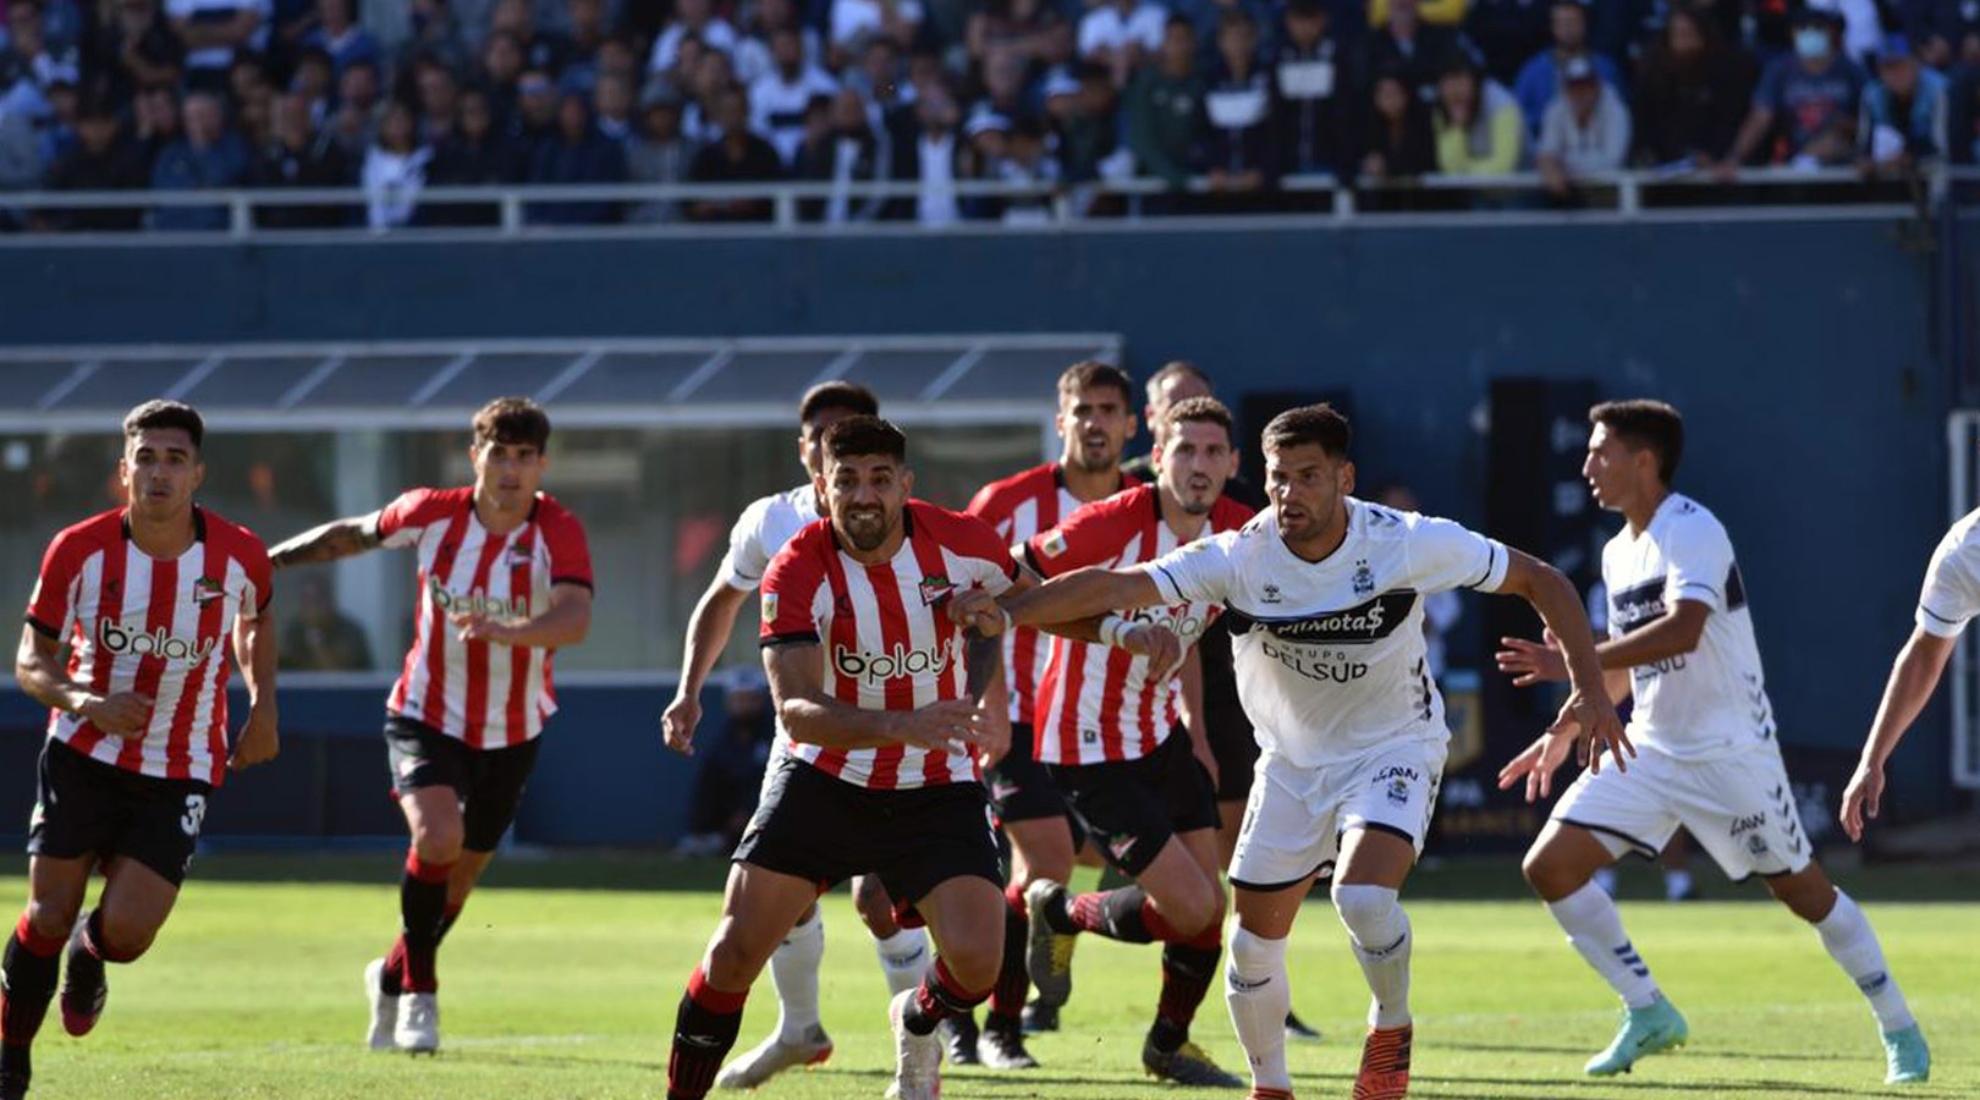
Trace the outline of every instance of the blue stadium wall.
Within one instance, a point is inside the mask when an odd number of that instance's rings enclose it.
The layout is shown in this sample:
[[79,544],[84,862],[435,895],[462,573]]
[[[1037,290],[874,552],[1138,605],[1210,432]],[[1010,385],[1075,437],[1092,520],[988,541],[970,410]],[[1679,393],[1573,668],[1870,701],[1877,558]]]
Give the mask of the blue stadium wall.
[[[1348,388],[1354,394],[1363,478],[1409,480],[1432,509],[1477,521],[1484,502],[1484,407],[1495,377],[1592,378],[1606,396],[1657,395],[1685,409],[1692,435],[1679,484],[1726,520],[1745,566],[1784,742],[1847,751],[1867,729],[1890,658],[1905,636],[1923,564],[1947,521],[1945,417],[1955,390],[1930,233],[1909,222],[1812,220],[1768,223],[1479,225],[912,236],[180,246],[0,248],[0,339],[27,344],[560,336],[710,336],[900,332],[1121,331],[1137,373],[1179,356],[1210,367],[1226,391]],[[520,835],[549,843],[644,843],[678,830],[689,768],[658,751],[654,725],[665,691],[571,691]],[[274,810],[383,794],[376,693],[355,699],[308,695],[286,702],[283,717],[298,739],[293,762],[221,799]],[[1930,711],[1897,766],[1904,811],[1924,812],[1950,805],[1944,704]],[[0,805],[21,805],[26,745],[12,737],[0,758]],[[32,715],[17,695],[0,704],[0,728],[29,725]],[[333,832],[365,832],[377,821],[374,804],[362,823],[339,819]]]

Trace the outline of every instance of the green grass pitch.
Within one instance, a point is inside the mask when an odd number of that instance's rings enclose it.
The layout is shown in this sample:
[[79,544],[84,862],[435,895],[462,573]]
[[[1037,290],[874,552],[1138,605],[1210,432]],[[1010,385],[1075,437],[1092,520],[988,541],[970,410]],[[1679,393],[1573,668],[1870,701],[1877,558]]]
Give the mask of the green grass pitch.
[[[37,1046],[36,1099],[281,1098],[285,1100],[594,1100],[661,1097],[674,1004],[716,918],[721,867],[633,856],[500,860],[442,954],[443,1053],[421,1060],[364,1051],[360,970],[386,946],[396,921],[395,858],[385,852],[372,857],[204,858],[155,950],[137,966],[115,969],[104,1023],[84,1042],[65,1036],[54,1013]],[[1581,1078],[1579,1067],[1613,1032],[1615,1002],[1567,945],[1537,902],[1522,898],[1514,866],[1497,862],[1424,869],[1406,896],[1416,931],[1414,1002],[1417,1019],[1413,1096],[1431,1098],[1814,1098],[1856,1096],[1980,1097],[1980,871],[1924,869],[1858,873],[1845,880],[1866,907],[1935,1049],[1934,1081],[1924,1088],[1886,1089],[1873,1022],[1856,990],[1832,967],[1813,933],[1752,889],[1707,882],[1717,900],[1676,906],[1645,898],[1624,905],[1632,937],[1692,1026],[1692,1045],[1608,1083]],[[1089,939],[1080,946],[1065,1031],[1032,1041],[1043,1068],[1026,1074],[951,1071],[947,1097],[1094,1100],[1184,1095],[1141,1076],[1137,1054],[1156,991],[1156,951]],[[879,1097],[892,1073],[882,984],[870,944],[842,891],[828,898],[823,1012],[838,1051],[827,1066],[782,1077],[758,1093],[767,1100]],[[1367,993],[1331,909],[1316,902],[1304,913],[1290,953],[1295,1005],[1326,1037],[1291,1052],[1300,1097],[1347,1097],[1358,1052]],[[1193,1036],[1228,1068],[1242,1061],[1216,989]],[[754,1044],[776,1017],[767,977],[752,998],[741,1045]],[[21,898],[25,881],[13,876],[0,889]]]

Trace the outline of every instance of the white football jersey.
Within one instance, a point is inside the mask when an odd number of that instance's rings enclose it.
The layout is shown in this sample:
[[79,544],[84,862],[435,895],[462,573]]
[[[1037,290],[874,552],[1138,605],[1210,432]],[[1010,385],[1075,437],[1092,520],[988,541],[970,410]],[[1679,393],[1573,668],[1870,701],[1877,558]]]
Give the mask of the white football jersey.
[[1343,544],[1322,562],[1307,562],[1293,554],[1281,539],[1275,513],[1268,509],[1238,530],[1197,541],[1138,568],[1155,580],[1166,602],[1221,602],[1229,615],[1239,696],[1263,751],[1303,768],[1324,767],[1398,740],[1448,741],[1442,699],[1429,674],[1423,620],[1423,597],[1459,586],[1494,592],[1505,578],[1509,561],[1506,547],[1450,521],[1401,512],[1348,498],[1348,530]]
[[1633,743],[1686,761],[1720,758],[1772,742],[1775,729],[1742,578],[1724,527],[1706,508],[1682,494],[1672,493],[1665,499],[1640,537],[1621,530],[1603,549],[1602,572],[1608,595],[1608,631],[1616,638],[1666,615],[1680,599],[1703,603],[1712,610],[1695,651],[1631,669],[1634,703],[1627,729]]
[[1955,637],[1961,634],[1970,620],[1980,613],[1980,509],[1963,517],[1950,528],[1935,550],[1928,567],[1915,616],[1917,626],[1938,637]]
[[741,515],[732,528],[729,547],[719,567],[722,582],[737,590],[752,591],[759,588],[771,560],[798,531],[822,517],[819,504],[812,485],[808,483],[797,488],[762,498],[752,503]]

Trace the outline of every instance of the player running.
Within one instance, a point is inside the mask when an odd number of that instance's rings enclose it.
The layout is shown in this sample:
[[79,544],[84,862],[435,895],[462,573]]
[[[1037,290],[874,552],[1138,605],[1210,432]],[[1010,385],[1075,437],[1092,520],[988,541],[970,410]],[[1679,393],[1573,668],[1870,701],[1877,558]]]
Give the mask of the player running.
[[[1237,530],[1190,543],[1149,564],[1072,572],[1004,604],[1012,623],[1039,623],[1188,602],[1222,604],[1231,617],[1241,698],[1255,723],[1263,754],[1230,871],[1239,922],[1231,937],[1225,988],[1231,1016],[1252,1070],[1254,1100],[1286,1100],[1292,1093],[1285,1057],[1288,992],[1285,942],[1314,879],[1332,877],[1332,897],[1373,996],[1368,1034],[1354,1094],[1357,1100],[1392,1100],[1406,1095],[1413,1035],[1409,1005],[1410,924],[1397,899],[1426,833],[1448,741],[1441,698],[1427,674],[1421,596],[1457,586],[1524,597],[1563,640],[1575,687],[1553,729],[1557,740],[1620,753],[1628,743],[1603,687],[1585,612],[1570,583],[1552,567],[1451,522],[1379,508],[1354,498],[1349,424],[1328,405],[1283,412],[1262,433],[1272,508]],[[995,629],[1003,617],[974,599],[955,609],[982,628]]]
[[[61,1002],[64,1029],[78,1038],[93,1030],[106,1004],[105,963],[132,963],[146,952],[172,910],[189,867],[212,792],[226,775],[275,758],[279,747],[275,696],[276,632],[269,613],[271,585],[268,556],[259,537],[193,502],[204,477],[202,417],[190,405],[151,400],[127,414],[118,477],[128,503],[58,532],[47,549],[27,612],[14,672],[24,693],[51,708],[29,836],[30,900],[6,945],[0,971],[0,1100],[23,1100],[32,1079],[30,1047],[54,996],[64,943],[69,946]],[[228,755],[229,650],[247,688],[250,711]],[[92,911],[78,921],[92,873],[100,865],[107,880]]]
[[[1057,965],[1061,942],[1084,931],[1131,943],[1161,942],[1163,979],[1157,1013],[1141,1050],[1149,1074],[1185,1085],[1238,1088],[1242,1081],[1216,1066],[1189,1038],[1190,1025],[1217,972],[1226,904],[1216,840],[1218,816],[1211,773],[1198,762],[1211,757],[1199,690],[1191,691],[1188,710],[1179,710],[1183,679],[1200,689],[1200,670],[1179,679],[1176,668],[1102,646],[1055,636],[1038,692],[1035,753],[1096,845],[1132,885],[1069,899],[1064,881],[1037,876],[1024,893],[1029,912],[1029,962],[1042,1000],[1063,1004],[1070,992],[1071,972]],[[1254,512],[1221,495],[1237,464],[1229,412],[1211,397],[1177,403],[1165,413],[1157,481],[1082,507],[1059,526],[1029,539],[1024,557],[1046,579],[1089,567],[1120,568],[1151,561],[1195,540],[1239,528]],[[1167,628],[1190,650],[1219,612],[1217,603],[1180,601],[1136,613],[1135,622]],[[1131,624],[1115,617],[1102,628],[1103,638]]]
[[[1079,846],[1068,824],[1064,800],[1033,752],[1033,724],[1038,684],[1044,673],[1051,642],[1029,627],[1007,633],[1004,648],[1012,728],[1011,751],[986,774],[993,806],[1012,849],[1005,942],[1007,957],[991,998],[981,1041],[970,1043],[965,1032],[956,1046],[974,1046],[982,1062],[994,1068],[1029,1068],[1037,1065],[1023,1045],[1024,1015],[1034,1030],[1054,1030],[1063,1001],[1042,993],[1026,1014],[1026,889],[1035,880],[1067,881]],[[1009,546],[1020,550],[1038,533],[1053,528],[1083,504],[1104,499],[1142,482],[1119,469],[1123,448],[1136,429],[1130,379],[1119,367],[1087,360],[1069,368],[1059,377],[1056,425],[1065,444],[1060,459],[991,483],[978,492],[966,511],[988,523]],[[1054,970],[1062,974],[1070,968],[1070,938]],[[966,1032],[967,1020],[955,1021]]]
[[968,698],[963,633],[942,610],[951,596],[973,588],[1000,595],[1012,586],[1019,572],[996,534],[976,519],[913,500],[905,437],[891,423],[859,415],[836,423],[824,434],[824,470],[815,484],[830,514],[794,536],[771,563],[763,582],[761,638],[780,723],[781,748],[758,809],[735,854],[720,923],[680,1002],[669,1068],[669,1100],[701,1100],[737,1034],[748,989],[778,944],[828,885],[860,873],[879,874],[892,897],[927,923],[940,952],[917,986],[896,995],[888,1007],[899,1056],[894,1086],[902,1100],[930,1100],[940,1092],[939,1021],[971,1009],[988,995],[1002,957],[1002,877],[979,766],[1005,749],[1009,732],[997,646],[986,646],[987,666],[974,671],[983,699]]
[[590,623],[594,584],[586,535],[577,517],[539,488],[549,465],[550,418],[534,401],[512,397],[493,400],[475,414],[470,452],[475,482],[464,488],[409,490],[377,513],[333,521],[282,543],[271,553],[275,568],[334,561],[381,547],[416,549],[418,590],[416,636],[387,704],[385,731],[389,770],[411,840],[400,889],[402,932],[387,955],[366,967],[364,983],[371,1010],[369,1048],[431,1054],[439,1048],[437,952],[515,815],[539,749],[538,737],[557,706],[551,684],[555,651],[584,641]]
[[[1611,637],[1597,648],[1615,693],[1635,695],[1629,730],[1640,755],[1630,775],[1584,773],[1563,796],[1524,861],[1525,876],[1578,951],[1623,1000],[1626,1012],[1614,1041],[1584,1066],[1595,1077],[1627,1072],[1642,1057],[1686,1043],[1687,1022],[1665,997],[1625,931],[1613,900],[1591,880],[1596,871],[1632,851],[1653,860],[1680,825],[1736,880],[1759,874],[1773,896],[1814,927],[1828,952],[1868,999],[1881,1031],[1891,1084],[1927,1080],[1930,1060],[1924,1038],[1886,964],[1877,936],[1855,902],[1827,879],[1804,835],[1776,737],[1744,583],[1725,529],[1705,507],[1670,488],[1684,448],[1679,412],[1661,401],[1635,400],[1596,404],[1583,474],[1599,507],[1624,514],[1626,525],[1605,547],[1602,562]],[[1552,638],[1540,643],[1508,638],[1497,664],[1521,685],[1561,678],[1562,665]],[[1545,797],[1565,753],[1543,738],[1501,771],[1501,788],[1525,781],[1528,798]]]
[[[771,560],[799,530],[817,521],[825,511],[810,479],[800,487],[753,502],[736,521],[724,561],[690,617],[684,651],[681,684],[661,719],[668,747],[690,755],[701,714],[699,696],[730,635],[742,606],[759,586]],[[791,1066],[823,1063],[831,1056],[834,1045],[822,1026],[819,1002],[819,972],[824,950],[824,921],[815,903],[772,954],[769,965],[779,1010],[778,1026],[766,1039],[722,1069],[714,1083],[719,1088],[755,1088]],[[857,908],[873,935],[875,947],[890,994],[918,985],[929,961],[925,930],[900,927],[878,879],[862,875],[853,885]],[[799,458],[811,479],[823,472],[822,436],[830,426],[853,415],[878,416],[878,400],[866,387],[835,380],[812,387],[800,402]],[[766,771],[775,774],[774,757]]]

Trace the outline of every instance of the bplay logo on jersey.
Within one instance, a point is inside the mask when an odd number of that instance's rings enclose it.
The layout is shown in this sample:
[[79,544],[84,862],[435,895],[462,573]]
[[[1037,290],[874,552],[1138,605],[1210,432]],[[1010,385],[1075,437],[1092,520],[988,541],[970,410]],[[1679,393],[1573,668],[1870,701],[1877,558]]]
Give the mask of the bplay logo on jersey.
[[217,646],[217,639],[191,640],[175,637],[161,627],[149,633],[143,633],[110,620],[100,620],[96,640],[101,651],[116,656],[156,657],[167,660],[185,661],[196,665],[205,662]]
[[530,598],[522,594],[505,600],[490,597],[481,589],[465,594],[457,594],[448,590],[437,577],[431,577],[428,585],[430,596],[436,608],[443,614],[464,613],[496,618],[528,619]]
[[835,646],[833,652],[833,668],[839,675],[873,684],[879,684],[898,677],[928,675],[941,676],[954,660],[953,643],[951,639],[928,648],[914,649],[897,642],[890,650],[880,653],[852,649],[842,645]]

